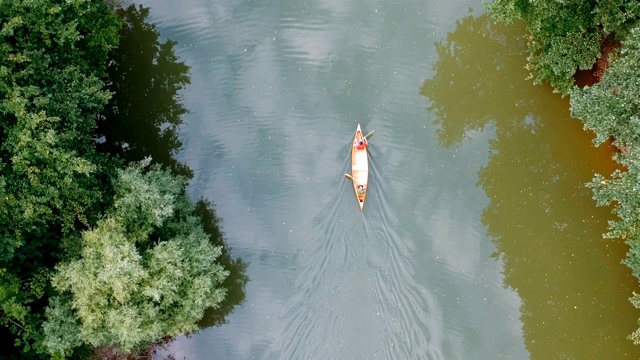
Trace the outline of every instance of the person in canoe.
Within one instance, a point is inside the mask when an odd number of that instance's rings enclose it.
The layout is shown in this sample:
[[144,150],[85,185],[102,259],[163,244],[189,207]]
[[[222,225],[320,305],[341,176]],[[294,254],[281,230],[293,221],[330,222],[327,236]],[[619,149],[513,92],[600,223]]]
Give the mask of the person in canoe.
[[362,184],[361,184],[357,186],[357,191],[358,195],[364,195],[366,192],[366,186]]
[[367,145],[367,142],[366,138],[362,137],[360,140],[355,143],[355,146],[357,150],[364,150]]

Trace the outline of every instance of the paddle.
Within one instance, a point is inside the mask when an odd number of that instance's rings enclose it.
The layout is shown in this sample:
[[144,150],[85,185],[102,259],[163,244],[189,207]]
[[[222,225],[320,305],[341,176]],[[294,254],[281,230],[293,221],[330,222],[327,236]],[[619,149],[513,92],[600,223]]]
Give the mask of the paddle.
[[345,173],[344,176],[352,180],[354,180],[354,178],[350,175]]
[[369,139],[367,138],[373,134],[375,130],[371,130],[368,134],[364,136],[365,139]]

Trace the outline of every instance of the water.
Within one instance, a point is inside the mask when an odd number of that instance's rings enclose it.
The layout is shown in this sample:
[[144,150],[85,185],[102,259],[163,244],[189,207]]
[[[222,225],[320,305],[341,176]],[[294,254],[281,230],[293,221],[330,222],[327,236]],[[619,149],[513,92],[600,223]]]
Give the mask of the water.
[[[226,323],[174,341],[167,349],[178,358],[254,359],[537,359],[638,358],[640,350],[624,338],[634,329],[638,314],[627,301],[636,282],[619,262],[626,248],[617,242],[601,240],[610,209],[596,209],[584,184],[594,172],[609,173],[612,169],[610,148],[595,149],[577,121],[568,117],[568,101],[525,79],[523,29],[492,25],[478,1],[391,2],[350,0],[306,2],[189,0],[184,2],[143,1],[162,36],[178,41],[177,54],[191,69],[191,84],[182,93],[188,114],[180,131],[184,149],[178,155],[194,172],[189,192],[215,201],[233,254],[249,262],[245,301],[226,318]],[[364,213],[359,210],[350,184],[342,175],[350,170],[350,143],[357,124],[376,132],[370,140],[370,188]]]

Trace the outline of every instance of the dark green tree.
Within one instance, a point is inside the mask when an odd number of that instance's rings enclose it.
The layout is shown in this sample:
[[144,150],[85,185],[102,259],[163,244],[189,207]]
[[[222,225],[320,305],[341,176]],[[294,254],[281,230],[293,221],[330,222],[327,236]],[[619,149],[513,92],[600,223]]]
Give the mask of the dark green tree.
[[496,20],[511,22],[523,20],[530,35],[529,45],[528,68],[535,83],[549,82],[557,91],[566,94],[574,85],[573,77],[577,70],[590,70],[600,55],[600,45],[606,37],[614,36],[625,32],[628,26],[640,16],[640,3],[636,0],[557,0],[535,1],[511,0],[495,0],[486,6]]
[[16,357],[35,358],[42,354],[40,326],[50,290],[48,275],[54,264],[75,248],[80,236],[80,230],[94,224],[108,199],[108,191],[103,182],[109,171],[105,157],[96,153],[93,136],[96,115],[106,103],[109,95],[103,88],[104,65],[108,51],[117,43],[120,22],[102,2],[92,1],[9,0],[0,2],[0,271],[0,329],[0,347]]
[[[102,1],[9,0],[0,2],[0,326],[0,355],[4,359],[29,359],[68,356],[79,359],[91,355],[92,347],[108,346],[117,352],[135,351],[153,341],[196,330],[205,309],[213,309],[210,324],[223,324],[225,315],[244,298],[246,264],[228,255],[212,204],[203,200],[195,207],[186,194],[186,178],[192,172],[170,156],[180,147],[176,132],[185,111],[176,93],[188,82],[187,67],[176,59],[173,42],[161,43],[153,25],[144,23],[149,9],[132,7],[118,11],[128,26],[120,33],[121,21]],[[149,172],[138,166],[126,167],[126,162],[154,156],[164,169],[155,164]],[[128,40],[138,37],[139,44],[114,49],[120,37]],[[126,283],[102,281],[117,271],[112,280],[132,279]],[[227,286],[234,300],[222,302]],[[99,152],[95,140],[104,140]],[[145,95],[162,104],[144,100]]]

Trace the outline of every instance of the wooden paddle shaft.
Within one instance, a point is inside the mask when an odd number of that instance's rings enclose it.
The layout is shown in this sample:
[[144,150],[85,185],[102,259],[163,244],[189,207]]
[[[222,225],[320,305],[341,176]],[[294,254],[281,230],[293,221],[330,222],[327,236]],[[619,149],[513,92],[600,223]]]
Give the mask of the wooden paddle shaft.
[[371,134],[374,134],[372,133],[376,130],[371,130],[368,134],[364,136],[364,138],[368,138]]

